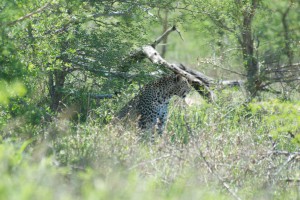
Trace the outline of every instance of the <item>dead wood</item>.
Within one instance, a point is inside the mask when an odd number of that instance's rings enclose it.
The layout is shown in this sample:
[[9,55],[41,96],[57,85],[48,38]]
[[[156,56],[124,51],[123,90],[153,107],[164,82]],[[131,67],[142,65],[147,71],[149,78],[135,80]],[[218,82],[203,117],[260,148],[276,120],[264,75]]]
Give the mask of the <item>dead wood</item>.
[[172,32],[176,31],[180,36],[182,38],[180,33],[176,26],[172,26],[172,27],[168,29],[159,37],[152,43],[144,46],[140,48],[135,51],[130,53],[130,55],[123,60],[123,65],[125,68],[133,62],[138,62],[146,58],[147,58],[153,63],[159,65],[168,69],[172,71],[177,74],[179,74],[187,79],[190,83],[202,97],[210,102],[214,102],[216,100],[216,96],[213,91],[215,88],[222,89],[227,87],[242,86],[244,82],[240,80],[232,80],[218,81],[200,72],[190,68],[180,63],[180,64],[171,63],[167,61],[159,54],[155,48],[160,42]]

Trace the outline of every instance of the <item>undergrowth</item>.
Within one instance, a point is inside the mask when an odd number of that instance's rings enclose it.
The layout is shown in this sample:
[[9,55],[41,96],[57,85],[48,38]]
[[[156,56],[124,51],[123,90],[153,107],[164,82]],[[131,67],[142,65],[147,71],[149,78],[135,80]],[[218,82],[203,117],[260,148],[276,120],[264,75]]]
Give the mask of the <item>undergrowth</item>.
[[162,137],[156,137],[153,143],[141,140],[141,134],[134,124],[127,124],[126,129],[121,123],[104,124],[101,119],[90,117],[86,123],[75,123],[66,118],[61,117],[40,125],[24,125],[21,119],[14,119],[1,129],[0,148],[0,199],[300,199],[299,181],[300,177],[300,152],[299,148],[300,106],[299,102],[283,102],[278,100],[261,102],[253,102],[246,105],[227,95],[220,99],[213,105],[202,102],[195,104],[188,105],[179,100],[172,101],[167,127]]

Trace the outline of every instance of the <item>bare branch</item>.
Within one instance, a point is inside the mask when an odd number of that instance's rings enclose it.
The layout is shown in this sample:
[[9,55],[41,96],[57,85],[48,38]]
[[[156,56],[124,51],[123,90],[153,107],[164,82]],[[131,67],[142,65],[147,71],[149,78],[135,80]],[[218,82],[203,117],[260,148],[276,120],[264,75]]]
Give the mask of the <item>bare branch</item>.
[[[121,60],[120,68],[122,68],[122,71],[127,71],[132,65],[132,63],[136,63],[138,61],[142,60],[146,58],[146,56],[143,52],[143,47],[141,48],[139,48],[130,52],[129,51],[129,55],[121,59]],[[176,26],[173,26],[168,29],[159,37],[151,44],[149,46],[150,48],[155,49],[156,45],[158,44],[172,32],[176,30]]]
[[229,72],[242,76],[246,77],[246,74],[241,73],[230,69],[225,68],[217,64],[217,63],[207,59],[207,60],[204,61],[198,60],[200,62],[198,63],[209,64],[213,66]]
[[146,164],[152,163],[162,159],[167,158],[172,156],[171,154],[167,154],[160,157],[156,158],[155,158],[151,160],[141,162],[134,165],[128,169],[130,171],[140,166],[142,166]]
[[216,177],[225,188],[235,199],[240,200],[242,199],[230,188],[230,187],[217,172],[215,172],[213,168],[210,163],[209,163],[204,155],[204,154],[201,149],[200,147],[199,149],[199,153],[198,153],[199,155],[203,160],[209,172]]
[[38,9],[32,12],[27,14],[24,16],[23,16],[16,20],[9,23],[7,24],[11,26],[16,24],[17,23],[22,21],[33,16],[34,15],[42,12],[50,6],[52,4],[49,2],[45,4],[45,5]]
[[276,172],[275,175],[278,175],[282,170],[285,166],[293,160],[294,160],[297,155],[295,154],[290,154],[288,158],[287,159]]
[[162,35],[155,40],[151,45],[154,49],[158,43],[159,44],[164,38],[168,36],[171,32],[176,31],[178,32],[175,25],[165,31]]
[[239,80],[226,80],[224,81],[220,81],[220,85],[227,87],[237,87],[235,86],[239,87],[242,87],[245,83],[245,81]]
[[[187,68],[185,67],[180,67],[184,65],[180,64],[173,64],[169,63],[161,57],[159,53],[151,46],[143,46],[142,49],[143,53],[152,63],[161,65],[167,68],[176,73],[181,75],[186,78],[187,78],[191,85],[204,97],[211,102],[215,102],[215,96],[213,92],[209,89],[209,84],[207,84],[208,79],[202,79],[207,82],[206,83],[196,77],[192,74],[190,74],[186,69],[186,71],[181,68]],[[204,78],[202,77],[200,76],[200,78]]]
[[155,46],[158,44],[173,31],[178,31],[175,26],[168,29],[150,45],[143,46],[135,51],[130,53],[130,55],[122,60],[122,67],[130,66],[131,63],[139,61],[147,57],[152,63],[160,65],[172,71],[177,74],[179,74],[187,79],[189,82],[196,90],[200,95],[210,102],[215,102],[216,97],[211,88],[218,86],[222,86],[221,89],[227,87],[242,86],[244,82],[240,80],[217,81],[213,78],[209,77],[198,71],[191,69],[187,67],[182,64],[178,64],[170,63],[164,59],[162,57],[155,49]]
[[281,180],[289,183],[300,183],[300,179],[294,179],[289,178]]
[[191,74],[193,75],[202,81],[206,86],[211,86],[209,85],[213,84],[214,81],[215,80],[207,76],[202,73],[192,69],[187,68],[187,67],[182,64],[181,63],[179,67],[183,70],[186,71]]
[[281,155],[290,156],[292,153],[292,155],[296,155],[300,156],[300,152],[295,152],[281,151],[270,151],[269,154],[277,155]]
[[114,97],[114,95],[112,94],[89,94],[89,97],[93,99],[110,99]]
[[182,64],[172,64],[163,59],[157,51],[151,46],[143,46],[142,49],[143,53],[152,63],[157,64],[158,64],[167,68],[174,72],[174,73],[179,74],[187,79],[192,86],[199,92],[199,94],[209,101],[213,103],[216,99],[215,95],[211,89],[211,87],[216,86],[230,87],[237,86],[242,86],[243,82],[243,81],[238,80],[234,80],[220,81],[218,82],[212,78],[207,76],[202,73],[192,69],[188,68]]

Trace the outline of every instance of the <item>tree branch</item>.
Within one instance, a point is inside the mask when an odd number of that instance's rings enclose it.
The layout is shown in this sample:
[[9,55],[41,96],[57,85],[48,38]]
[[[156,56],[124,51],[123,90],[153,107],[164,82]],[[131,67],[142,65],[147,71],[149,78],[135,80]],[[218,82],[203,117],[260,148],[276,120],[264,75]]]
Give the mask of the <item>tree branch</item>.
[[206,166],[210,173],[216,177],[225,188],[235,199],[240,200],[242,199],[230,188],[230,187],[223,179],[219,174],[215,172],[210,164],[207,160],[200,148],[199,149],[199,155],[203,160]]
[[170,63],[161,57],[161,55],[155,50],[155,46],[161,42],[163,38],[169,35],[172,31],[177,31],[176,26],[172,26],[172,27],[168,29],[150,45],[146,45],[140,48],[133,52],[131,52],[129,56],[122,60],[123,62],[122,68],[125,68],[134,62],[135,63],[147,57],[152,63],[157,64],[166,68],[172,71],[177,74],[179,74],[187,79],[189,82],[196,90],[200,95],[210,102],[215,102],[216,97],[211,88],[218,86],[222,86],[221,88],[227,87],[240,86],[243,84],[243,81],[237,80],[217,81],[213,78],[209,77],[198,71],[189,68],[182,64],[178,64]]
[[88,94],[90,98],[95,99],[110,99],[114,97],[114,95],[112,94]]
[[192,86],[198,91],[200,95],[210,102],[214,102],[216,100],[216,96],[215,95],[211,89],[212,87],[221,86],[225,87],[242,86],[243,82],[243,81],[238,80],[234,80],[220,81],[218,82],[212,78],[207,76],[200,72],[192,69],[188,68],[182,64],[174,64],[170,63],[163,59],[157,51],[151,46],[143,46],[142,49],[143,53],[152,63],[157,64],[158,64],[169,69],[174,72],[174,73],[179,74],[187,79]]
[[28,18],[29,18],[34,15],[42,12],[50,6],[52,4],[49,2],[45,4],[45,5],[38,9],[32,12],[27,14],[24,16],[23,16],[16,20],[9,23],[7,24],[10,26],[15,25],[15,24],[24,20]]
[[[181,75],[186,78],[195,89],[203,96],[208,100],[211,102],[215,102],[215,96],[213,92],[209,89],[209,84],[206,82],[209,81],[205,79],[199,75],[199,79],[197,79],[194,75],[190,74],[187,70],[182,70],[187,68],[180,64],[172,64],[163,59],[157,51],[151,46],[145,46],[141,48],[143,53],[153,64],[158,64],[167,68],[176,73]],[[199,80],[201,77],[205,82]],[[182,68],[181,65],[183,66]]]
[[159,44],[164,38],[168,36],[171,32],[176,31],[180,34],[180,33],[177,29],[175,25],[173,26],[168,29],[159,37],[150,45],[154,48],[155,48],[157,44]]

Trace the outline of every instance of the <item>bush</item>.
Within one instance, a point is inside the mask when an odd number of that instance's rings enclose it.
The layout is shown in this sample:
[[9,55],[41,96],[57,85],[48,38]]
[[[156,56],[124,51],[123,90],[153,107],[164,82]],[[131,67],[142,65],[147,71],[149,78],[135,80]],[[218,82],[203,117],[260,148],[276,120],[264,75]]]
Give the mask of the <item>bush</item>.
[[[2,130],[3,136],[0,143],[0,171],[1,175],[0,186],[0,199],[30,199],[34,198],[51,199],[93,199],[97,198],[112,199],[231,199],[235,196],[245,199],[296,199],[298,194],[297,183],[299,176],[299,148],[291,137],[270,137],[270,130],[279,126],[276,121],[271,123],[267,120],[273,115],[281,115],[292,104],[285,102],[276,102],[273,106],[263,107],[264,103],[254,102],[247,107],[234,100],[220,102],[215,105],[205,104],[187,106],[180,100],[175,100],[171,103],[170,116],[166,130],[162,137],[156,137],[154,143],[140,141],[140,131],[136,129],[135,124],[124,126],[120,124],[105,124],[96,117],[88,117],[86,123],[75,123],[63,115],[56,118],[51,122],[33,126],[27,126],[7,124]],[[286,126],[293,121],[288,119],[280,124]],[[295,112],[288,112],[293,116]]]

